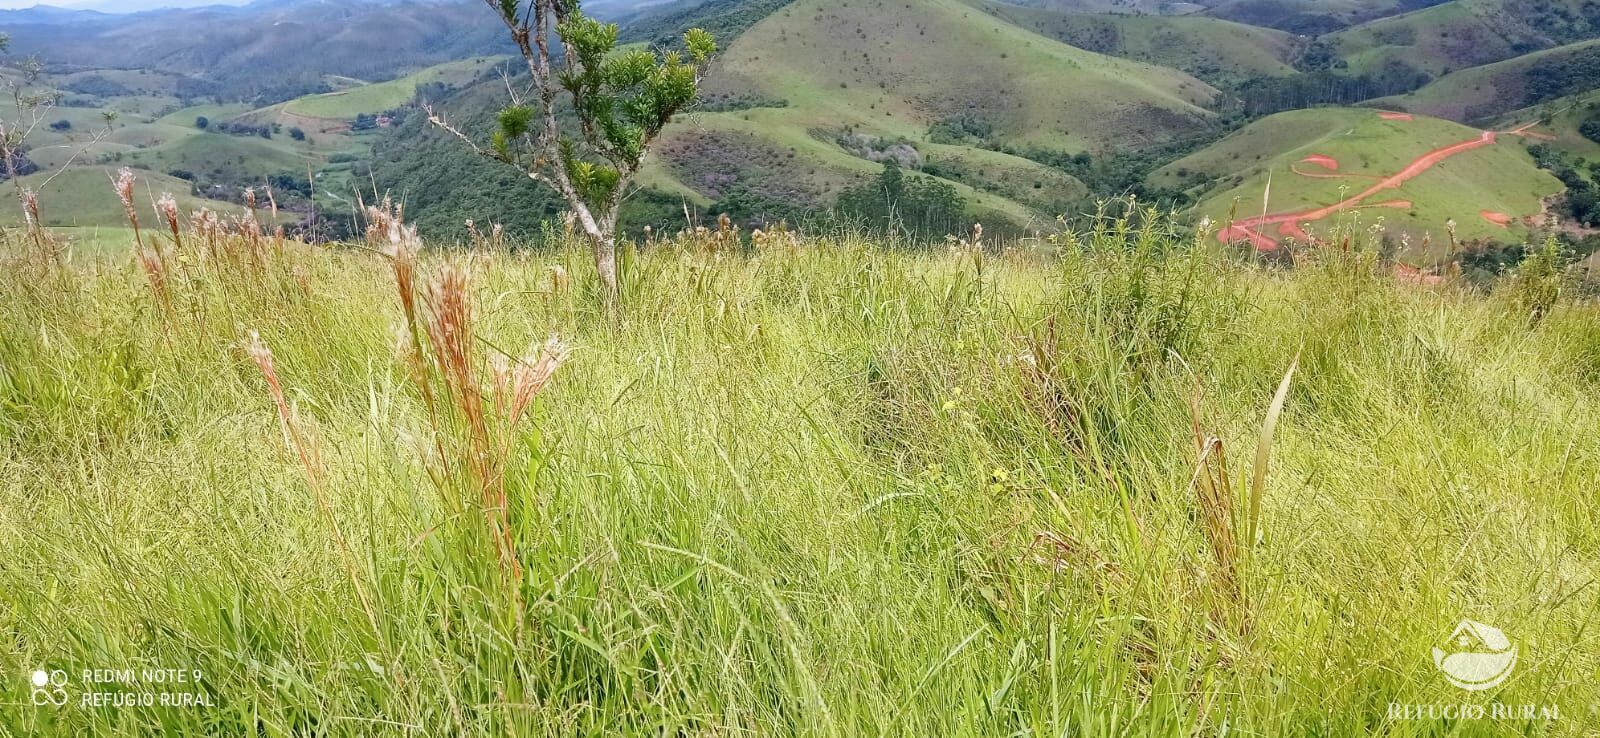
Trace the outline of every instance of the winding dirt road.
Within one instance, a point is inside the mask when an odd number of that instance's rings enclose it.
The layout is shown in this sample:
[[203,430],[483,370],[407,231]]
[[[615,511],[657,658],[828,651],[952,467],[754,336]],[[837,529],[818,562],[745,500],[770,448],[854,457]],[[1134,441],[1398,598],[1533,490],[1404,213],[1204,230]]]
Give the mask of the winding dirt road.
[[[1435,149],[1420,156],[1398,172],[1383,178],[1359,193],[1334,204],[1317,208],[1253,217],[1238,221],[1218,233],[1218,240],[1224,243],[1248,240],[1258,251],[1274,251],[1280,246],[1277,240],[1264,234],[1265,227],[1277,225],[1279,234],[1299,237],[1304,234],[1298,224],[1321,220],[1341,211],[1360,206],[1364,200],[1384,190],[1397,188],[1449,158],[1458,154],[1496,143],[1498,133],[1492,131],[1482,131],[1479,137]],[[1531,125],[1509,132],[1522,135]]]

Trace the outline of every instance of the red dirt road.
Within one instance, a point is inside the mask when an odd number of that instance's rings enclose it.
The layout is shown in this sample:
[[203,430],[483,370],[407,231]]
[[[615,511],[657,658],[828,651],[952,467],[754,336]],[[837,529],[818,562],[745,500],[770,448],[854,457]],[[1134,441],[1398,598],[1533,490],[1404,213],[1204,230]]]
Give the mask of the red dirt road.
[[1410,114],[1406,113],[1387,111],[1380,111],[1377,116],[1386,120],[1407,121],[1414,120],[1414,116]]
[[1365,190],[1332,205],[1305,210],[1259,216],[1238,221],[1218,233],[1218,240],[1226,244],[1242,240],[1249,241],[1258,251],[1273,251],[1279,247],[1278,241],[1262,233],[1264,226],[1279,225],[1280,234],[1286,235],[1281,225],[1287,223],[1296,224],[1321,220],[1345,209],[1359,206],[1366,199],[1384,190],[1397,188],[1456,154],[1494,144],[1498,135],[1493,131],[1483,131],[1477,138],[1442,147],[1423,154],[1398,172],[1383,178]]
[[1503,213],[1486,210],[1482,210],[1479,215],[1487,221],[1503,228],[1509,226],[1512,221],[1511,216]]

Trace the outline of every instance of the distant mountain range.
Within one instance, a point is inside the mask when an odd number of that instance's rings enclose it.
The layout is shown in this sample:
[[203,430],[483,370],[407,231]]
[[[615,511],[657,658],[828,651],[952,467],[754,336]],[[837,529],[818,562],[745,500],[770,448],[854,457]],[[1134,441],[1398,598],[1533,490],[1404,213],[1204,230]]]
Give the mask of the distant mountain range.
[[[1326,223],[1340,192],[1391,183],[1348,207],[1369,208],[1415,244],[1448,245],[1439,228],[1452,219],[1457,237],[1485,242],[1525,238],[1545,212],[1563,213],[1559,190],[1600,186],[1600,65],[1600,0],[612,0],[584,0],[588,12],[623,23],[621,41],[669,48],[692,26],[712,31],[721,49],[696,110],[664,131],[624,215],[629,227],[681,225],[685,212],[724,213],[751,225],[804,218],[872,198],[885,182],[930,195],[928,228],[979,221],[999,233],[1043,229],[1126,193],[1219,219],[1231,216],[1238,202],[1263,203],[1271,180],[1272,211],[1239,228],[1261,247],[1301,236],[1302,221]],[[527,231],[560,207],[523,177],[468,156],[460,142],[426,126],[414,103],[425,98],[473,134],[486,135],[505,100],[504,59],[516,52],[483,0],[256,0],[244,5],[141,9],[202,0],[86,0],[81,7],[0,11],[0,30],[11,35],[10,55],[38,55],[65,98],[54,148],[35,141],[41,166],[110,110],[118,113],[115,138],[80,166],[123,164],[195,183],[192,195],[221,200],[264,177],[315,179],[322,208],[345,209],[355,189],[388,191],[407,202],[407,214],[431,234],[459,235],[465,217]],[[80,180],[99,187],[103,171]]]
[[112,14],[125,14],[164,9],[182,9],[215,5],[224,5],[233,6],[247,4],[247,0],[100,0],[89,2],[64,3],[64,8],[76,10],[87,10]]
[[[60,22],[82,17],[75,14],[86,12],[101,14],[123,15],[164,10],[179,10],[209,7],[280,6],[294,4],[332,3],[332,0],[91,0],[27,6],[15,0],[11,3],[1,3],[0,8],[12,3],[19,7],[9,11],[0,10],[0,20],[11,23],[22,22]],[[652,7],[669,4],[675,0],[592,0],[585,5],[586,10],[599,16],[616,17]],[[357,0],[356,3],[340,3],[347,6],[353,4],[394,5],[394,0]],[[447,3],[453,0],[435,0],[440,3]]]

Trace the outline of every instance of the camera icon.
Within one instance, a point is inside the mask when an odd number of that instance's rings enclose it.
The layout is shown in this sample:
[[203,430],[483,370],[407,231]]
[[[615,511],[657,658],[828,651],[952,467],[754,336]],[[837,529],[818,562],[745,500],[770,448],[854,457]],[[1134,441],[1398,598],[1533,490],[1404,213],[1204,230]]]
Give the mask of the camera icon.
[[69,698],[64,688],[68,680],[66,672],[60,669],[47,671],[43,669],[36,669],[31,673],[32,695],[32,703],[36,706],[52,705],[57,707],[64,706]]

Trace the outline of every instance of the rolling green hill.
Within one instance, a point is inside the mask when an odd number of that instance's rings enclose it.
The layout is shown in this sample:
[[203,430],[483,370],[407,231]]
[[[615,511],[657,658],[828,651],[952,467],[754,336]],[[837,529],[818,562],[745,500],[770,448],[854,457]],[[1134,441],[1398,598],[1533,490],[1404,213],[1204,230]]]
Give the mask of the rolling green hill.
[[1058,12],[1082,14],[1154,15],[1171,16],[1191,14],[1205,9],[1205,4],[1170,0],[1007,0],[1010,4]]
[[182,136],[161,145],[126,153],[121,160],[133,166],[160,172],[179,170],[191,172],[208,182],[241,183],[260,183],[269,175],[282,172],[303,173],[317,161],[303,144],[297,148],[286,136],[270,141],[254,136],[236,136],[191,129]]
[[1075,47],[1095,52],[1175,68],[1217,84],[1251,77],[1294,74],[1295,70],[1289,63],[1295,45],[1293,37],[1285,32],[1196,15],[1167,16],[1112,13],[1095,15],[1057,11],[1046,7],[1025,7],[997,0],[987,0],[979,6],[1006,21]]
[[[700,113],[669,128],[647,179],[665,188],[714,200],[737,191],[814,206],[828,205],[840,190],[879,171],[881,163],[838,142],[845,134],[876,142],[864,146],[906,146],[952,179],[977,215],[990,214],[1016,225],[1054,218],[1060,205],[1083,192],[1060,173],[1006,153],[962,151],[966,142],[932,141],[930,129],[941,126],[979,129],[987,140],[1013,146],[1071,152],[1160,143],[1205,125],[1211,116],[1203,107],[1216,93],[1209,85],[1178,71],[1084,51],[1037,34],[957,0],[868,1],[847,4],[797,0],[757,24],[730,44],[707,84],[708,98],[770,101],[765,106]],[[1021,181],[1028,201],[1055,203],[1056,208],[1033,208],[1003,196]],[[950,69],[951,59],[961,59],[960,69]]]
[[1221,0],[1213,3],[1207,14],[1213,16],[1251,25],[1273,28],[1297,34],[1316,35],[1326,33],[1374,19],[1438,4],[1444,0]]
[[1375,100],[1370,104],[1467,122],[1492,119],[1518,109],[1600,88],[1600,40],[1591,40],[1524,55],[1508,60],[1451,73],[1409,94]]
[[[1201,106],[1212,100],[1216,90],[1181,72],[1082,51],[989,16],[957,0],[870,0],[846,4],[801,0],[782,9],[738,38],[727,50],[707,86],[708,95],[732,88],[788,101],[793,118],[806,117],[806,127],[863,123],[895,133],[911,133],[945,119],[976,114],[1008,140],[1075,151],[1165,140],[1210,117]],[[942,74],[953,59],[961,66]]]
[[[113,190],[112,182],[116,169],[104,166],[83,166],[67,170],[54,177],[41,173],[20,178],[23,186],[37,190],[43,223],[49,227],[123,227],[129,223]],[[191,196],[189,182],[158,172],[136,169],[137,180],[134,203],[142,223],[148,227],[160,222],[151,204],[163,193],[172,193],[178,202],[180,211],[186,215],[201,206],[222,213],[242,212],[241,208],[234,204]],[[22,223],[21,213],[14,207],[0,208],[0,224],[14,226]]]
[[280,108],[287,113],[307,118],[348,120],[360,113],[377,113],[401,106],[412,99],[421,85],[436,83],[450,85],[464,85],[504,64],[511,57],[499,56],[472,58],[436,65],[390,81],[360,85],[327,93],[308,95],[283,103]]
[[1579,129],[1587,122],[1600,120],[1600,90],[1557,99],[1532,107],[1508,113],[1496,121],[1497,127],[1506,128],[1523,125],[1530,121],[1538,121],[1539,125],[1532,130],[1531,142],[1544,144],[1577,159],[1600,164],[1600,142],[1581,133]]
[[1374,21],[1335,33],[1324,39],[1353,72],[1377,72],[1388,64],[1402,63],[1434,77],[1465,68],[1493,63],[1536,51],[1600,36],[1600,4],[1589,0],[1456,0],[1427,9]]
[[[1222,224],[1232,215],[1239,220],[1261,215],[1270,175],[1270,199],[1265,208],[1268,214],[1316,210],[1362,194],[1432,152],[1456,146],[1431,168],[1420,168],[1410,177],[1361,197],[1337,214],[1264,225],[1263,235],[1274,240],[1293,235],[1302,222],[1312,221],[1311,236],[1358,216],[1368,226],[1380,218],[1393,236],[1406,236],[1415,252],[1430,235],[1435,253],[1447,245],[1446,223],[1454,219],[1459,239],[1519,240],[1529,231],[1523,220],[1540,214],[1542,198],[1561,192],[1562,184],[1536,167],[1516,137],[1490,134],[1449,121],[1423,117],[1406,120],[1360,108],[1325,108],[1276,114],[1250,125],[1215,144],[1154,172],[1151,180],[1164,187],[1190,186],[1200,199],[1197,211]],[[1505,227],[1492,221],[1504,215]]]
[[[358,176],[349,162],[368,158],[378,131],[351,132],[351,120],[359,113],[376,113],[407,105],[424,85],[438,85],[441,94],[490,74],[506,57],[474,57],[426,68],[395,80],[369,84],[351,78],[336,81],[345,88],[337,92],[306,96],[258,109],[239,103],[180,106],[180,99],[169,95],[176,75],[136,70],[94,69],[48,74],[28,92],[40,93],[73,87],[86,92],[69,94],[68,105],[52,108],[28,139],[28,157],[49,173],[72,161],[72,168],[53,180],[41,194],[43,209],[51,226],[89,228],[121,227],[125,219],[105,180],[105,169],[127,166],[159,176],[159,188],[182,194],[196,191],[237,200],[243,187],[260,186],[277,174],[304,182],[309,174],[318,180],[316,191],[324,209],[347,213],[354,186],[368,187],[364,167]],[[24,120],[9,102],[0,102],[0,121]],[[280,191],[280,204],[305,209],[304,188],[299,199]],[[236,129],[224,133],[224,125],[266,128],[268,137]],[[202,116],[209,122],[204,130],[196,124]],[[108,128],[105,113],[117,113]],[[227,205],[217,200],[212,209]],[[290,134],[300,128],[301,138]]]

